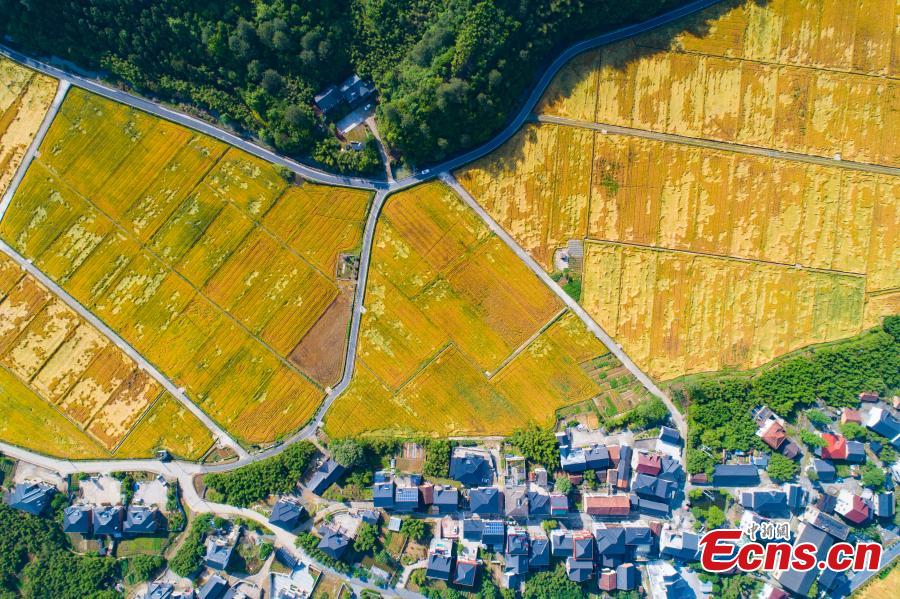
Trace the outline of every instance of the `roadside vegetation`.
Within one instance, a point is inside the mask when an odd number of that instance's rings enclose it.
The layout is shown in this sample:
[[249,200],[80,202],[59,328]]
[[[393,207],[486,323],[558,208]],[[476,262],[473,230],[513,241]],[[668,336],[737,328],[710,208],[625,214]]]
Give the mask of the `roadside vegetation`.
[[[766,405],[782,417],[793,421],[800,411],[815,404],[818,398],[833,407],[855,406],[860,392],[871,391],[883,394],[900,388],[900,315],[884,318],[883,326],[844,341],[805,351],[757,371],[695,377],[675,387],[675,395],[689,402],[689,448],[687,458],[687,470],[692,473],[704,471],[712,466],[714,459],[697,448],[705,447],[713,454],[722,450],[765,449],[756,434],[756,427],[750,412],[757,405]],[[807,431],[800,439],[808,444],[820,444],[819,438]],[[822,419],[814,411],[809,413],[813,422],[818,422]],[[855,436],[856,430],[849,426],[846,431]],[[791,478],[791,472],[784,470],[785,478]]]
[[249,132],[286,154],[332,158],[340,169],[335,147],[326,142],[326,129],[312,107],[313,95],[328,84],[339,82],[354,71],[373,80],[381,96],[379,116],[386,141],[416,164],[436,161],[485,141],[501,127],[543,64],[566,44],[625,23],[643,20],[667,8],[683,3],[679,0],[592,0],[582,3],[561,3],[548,0],[451,1],[429,0],[376,1],[362,0],[329,0],[320,2],[227,0],[201,3],[170,0],[148,3],[71,2],[67,0],[0,0],[0,14],[8,15],[0,29],[28,52],[60,56],[90,70],[102,70],[109,78],[152,96],[189,105],[228,125]]
[[301,441],[291,445],[281,453],[273,457],[224,473],[213,473],[205,475],[204,482],[209,489],[207,499],[232,505],[244,507],[261,500],[273,494],[284,494],[292,492],[308,467],[315,452],[315,447],[310,441]]

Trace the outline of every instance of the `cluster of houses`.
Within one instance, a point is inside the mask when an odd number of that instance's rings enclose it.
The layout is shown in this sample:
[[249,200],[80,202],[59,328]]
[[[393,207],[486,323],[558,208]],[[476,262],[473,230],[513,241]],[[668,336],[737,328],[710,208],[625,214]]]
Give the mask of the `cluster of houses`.
[[[157,507],[138,505],[131,505],[127,507],[120,505],[92,505],[74,504],[64,508],[62,526],[65,533],[75,533],[88,537],[97,537],[104,536],[116,539],[125,537],[153,535],[164,528],[165,521]],[[54,495],[57,491],[56,487],[41,481],[32,480],[19,483],[12,489],[8,502],[10,506],[35,516],[45,515]]]

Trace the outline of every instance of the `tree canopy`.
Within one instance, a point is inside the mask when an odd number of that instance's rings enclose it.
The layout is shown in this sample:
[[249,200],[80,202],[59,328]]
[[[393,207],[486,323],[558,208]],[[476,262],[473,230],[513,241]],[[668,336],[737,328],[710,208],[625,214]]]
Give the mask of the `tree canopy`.
[[153,2],[109,2],[105,0],[0,0],[0,31],[28,51],[59,56],[145,93],[189,106],[254,135],[288,155],[312,155],[336,170],[372,171],[377,157],[370,147],[362,152],[337,152],[319,115],[311,108],[314,94],[356,71],[374,82],[380,94],[379,126],[386,141],[416,164],[438,161],[489,139],[518,107],[526,89],[532,85],[541,66],[564,46],[592,34],[648,18],[685,0],[588,0],[584,2],[559,2],[555,0],[357,0],[157,0]]
[[219,494],[224,503],[245,507],[254,502],[262,500],[273,494],[284,494],[292,492],[307,468],[316,450],[314,445],[308,441],[302,441],[291,445],[278,455],[225,473],[212,473],[204,476],[205,485]]
[[553,430],[541,428],[534,424],[528,426],[514,431],[508,441],[512,445],[526,458],[532,462],[542,465],[551,470],[556,468],[560,460],[559,450]]

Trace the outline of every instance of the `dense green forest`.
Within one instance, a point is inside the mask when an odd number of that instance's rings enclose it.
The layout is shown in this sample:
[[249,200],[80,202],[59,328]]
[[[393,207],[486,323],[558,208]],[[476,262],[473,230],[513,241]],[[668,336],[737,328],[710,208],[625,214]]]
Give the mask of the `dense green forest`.
[[66,599],[111,599],[123,596],[113,587],[125,577],[132,584],[148,580],[165,564],[161,557],[139,556],[123,560],[93,556],[81,556],[73,553],[59,523],[52,519],[35,517],[15,510],[0,502],[0,598],[14,597]]
[[336,170],[373,170],[373,152],[361,152],[358,159],[337,156],[334,144],[325,141],[328,132],[312,108],[313,95],[328,84],[337,83],[354,71],[373,81],[380,95],[379,126],[387,142],[414,164],[434,162],[488,140],[504,123],[553,54],[569,43],[628,22],[640,21],[687,0],[490,0],[65,0],[0,0],[0,33],[11,36],[15,44],[29,52],[59,56],[150,95],[190,105],[260,139],[286,154],[315,157]]
[[[766,448],[755,434],[756,427],[750,412],[755,406],[766,405],[782,417],[792,422],[800,411],[815,404],[818,398],[833,407],[856,406],[859,392],[872,391],[882,394],[893,393],[900,389],[900,315],[884,319],[884,326],[845,341],[804,352],[798,356],[785,359],[751,376],[731,375],[708,377],[687,386],[689,433],[690,448],[707,446],[711,451],[761,449]],[[711,458],[701,451],[688,450],[687,468],[691,472],[701,472],[710,466]]]

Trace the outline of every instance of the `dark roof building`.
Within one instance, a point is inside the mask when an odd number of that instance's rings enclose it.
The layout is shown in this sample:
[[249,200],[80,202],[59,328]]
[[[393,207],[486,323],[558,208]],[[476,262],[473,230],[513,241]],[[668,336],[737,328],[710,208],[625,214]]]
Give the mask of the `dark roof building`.
[[336,85],[331,85],[325,89],[314,97],[314,102],[321,112],[327,115],[340,105],[343,101],[343,98]]
[[619,453],[619,460],[616,469],[617,476],[616,487],[622,490],[628,490],[632,471],[631,462],[633,454],[633,449],[629,446],[621,446]]
[[394,510],[398,512],[402,512],[406,513],[414,511],[419,507],[419,490],[417,486],[403,487],[397,486],[395,491],[394,504]]
[[595,470],[595,471],[609,468],[611,463],[609,453],[606,447],[602,445],[594,445],[584,450],[585,462],[586,469]]
[[[817,567],[803,572],[791,569],[785,570],[778,576],[778,580],[785,589],[802,596],[806,596],[819,573]],[[824,558],[834,542],[832,537],[814,526],[806,525],[797,540],[795,546],[804,543],[810,543],[817,548],[816,554],[818,563]]]
[[658,439],[668,444],[677,445],[681,444],[682,439],[678,431],[674,428],[666,426],[661,426]]
[[349,538],[336,529],[330,526],[324,526],[319,529],[322,534],[322,538],[318,545],[318,548],[334,559],[340,559],[346,552],[351,542]]
[[662,502],[666,502],[670,500],[674,494],[675,490],[675,485],[672,481],[666,480],[645,474],[638,473],[635,478],[633,486],[633,491],[640,497]]
[[531,539],[531,552],[530,567],[533,569],[548,567],[550,566],[551,547],[549,539],[545,537],[537,537]]
[[624,528],[620,526],[595,526],[593,534],[596,545],[596,549],[597,555],[603,559],[603,566],[612,567],[622,562],[628,551],[626,543],[626,534]]
[[471,454],[455,455],[451,457],[449,474],[451,478],[458,481],[468,487],[472,487],[487,486],[491,484],[493,476],[491,467],[488,461],[479,455]]
[[294,530],[299,524],[305,510],[304,507],[295,501],[282,498],[277,501],[269,518],[270,523],[283,529],[289,531]]
[[543,493],[531,491],[527,493],[527,497],[529,505],[529,514],[533,517],[545,517],[550,515],[550,495]]
[[92,526],[94,535],[106,535],[117,536],[121,533],[124,511],[123,506],[106,506],[102,507],[95,507],[92,511]]
[[206,582],[201,586],[198,592],[199,599],[224,599],[229,587],[225,579],[220,576],[214,574],[208,578]]
[[358,75],[354,74],[347,78],[340,86],[340,91],[344,101],[353,109],[367,102],[375,93],[374,87],[367,82],[361,79]]
[[586,559],[585,560],[591,559],[592,560],[594,556],[594,538],[588,531],[575,531],[573,534],[573,557],[578,560]]
[[657,501],[652,499],[640,497],[633,493],[630,498],[631,509],[645,515],[663,518],[668,518],[670,514],[670,504],[667,502]]
[[678,483],[684,478],[684,471],[680,463],[676,460],[667,456],[663,456],[661,460],[661,468],[658,477],[667,480]]
[[813,458],[813,466],[819,481],[826,483],[835,481],[836,476],[836,468],[830,463],[824,460],[817,458]]
[[507,487],[504,497],[503,496],[506,516],[509,518],[520,521],[528,518],[529,514],[529,505],[527,492],[524,487],[519,487],[513,488]]
[[746,509],[752,510],[761,515],[770,517],[785,516],[789,515],[787,500],[787,494],[782,491],[767,491],[758,490],[742,492],[740,496],[740,503]]
[[206,541],[206,551],[204,560],[207,566],[213,569],[222,570],[227,569],[235,545],[228,539],[221,537],[209,537]]
[[565,562],[566,572],[569,579],[575,582],[582,583],[591,579],[593,575],[593,560],[577,560],[573,557],[568,557]]
[[786,484],[785,487],[788,508],[793,511],[798,511],[806,505],[807,499],[807,494],[804,488],[797,484]]
[[457,489],[453,487],[437,486],[434,488],[433,501],[433,505],[436,506],[440,513],[451,513],[458,510],[459,494]]
[[505,522],[502,520],[483,520],[482,544],[492,547],[499,548],[503,547],[505,542]]
[[314,494],[321,495],[335,482],[342,476],[346,469],[331,458],[327,459],[318,467],[308,483],[307,486]]
[[847,441],[847,454],[846,461],[853,463],[862,463],[866,461],[865,445],[861,442],[857,441]]
[[874,509],[876,517],[881,518],[892,518],[894,514],[895,508],[894,494],[891,491],[879,493],[875,498]]
[[477,575],[477,562],[469,560],[457,559],[453,582],[458,585],[470,587],[474,587]]
[[15,485],[9,497],[9,502],[10,507],[20,510],[35,516],[40,516],[46,510],[49,505],[53,495],[56,491],[55,487],[41,482],[23,482]]
[[463,532],[463,538],[469,541],[481,542],[483,533],[483,521],[479,518],[465,518],[463,521],[462,534]]
[[699,556],[699,544],[700,538],[696,533],[686,532],[680,535],[666,534],[661,538],[660,545],[660,553],[669,558],[685,562],[693,562],[697,560]]
[[846,541],[850,533],[850,527],[837,519],[822,512],[816,509],[812,509],[806,514],[809,524],[832,537],[842,541]]
[[886,438],[896,448],[900,449],[900,422],[896,419],[886,410],[882,408],[873,408],[870,412],[866,422],[866,426],[878,434]]
[[159,527],[159,513],[158,509],[144,506],[128,506],[123,526],[123,532],[127,534],[136,535],[144,534],[149,535],[155,533]]
[[757,486],[760,482],[758,471],[756,467],[750,464],[720,464],[715,466],[713,476],[713,484],[717,486],[728,487]]
[[426,578],[449,581],[452,567],[452,556],[444,552],[430,552],[427,561]]
[[573,555],[574,545],[574,541],[571,532],[567,530],[553,530],[551,533],[551,552],[554,557],[565,557]]
[[624,591],[634,590],[640,585],[641,581],[640,573],[637,568],[633,563],[626,563],[619,565],[616,569],[616,589]]
[[497,488],[491,487],[479,488],[471,489],[469,495],[469,508],[472,513],[480,515],[498,515],[503,513],[503,496]]
[[394,505],[394,500],[395,486],[393,480],[382,482],[375,482],[373,489],[373,497],[374,507],[389,510],[393,509]]
[[90,534],[91,530],[92,511],[90,506],[72,505],[64,508],[63,521],[63,531],[67,533],[78,533],[84,535]]

